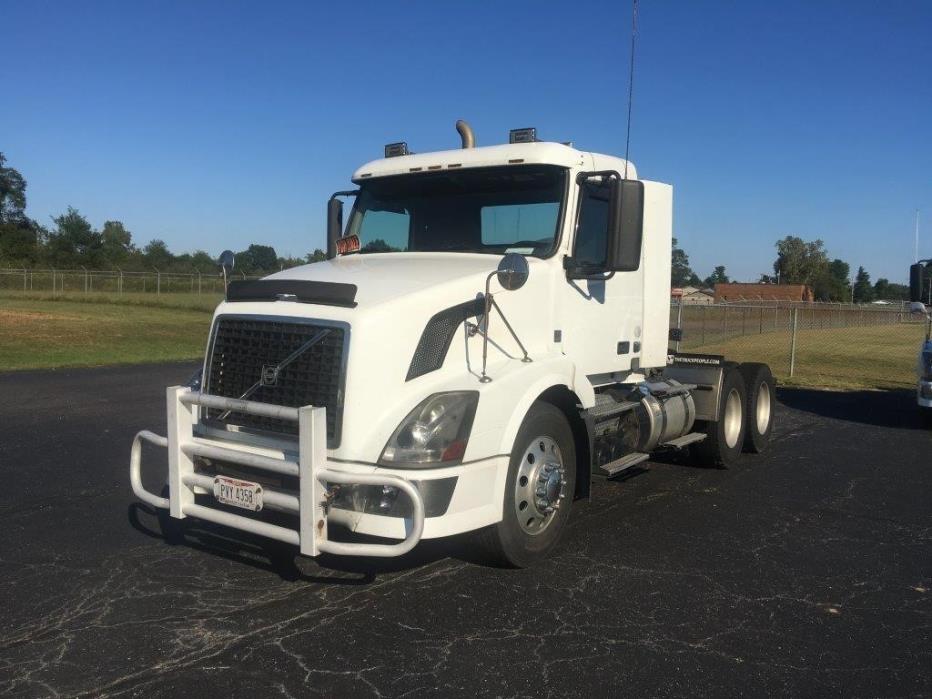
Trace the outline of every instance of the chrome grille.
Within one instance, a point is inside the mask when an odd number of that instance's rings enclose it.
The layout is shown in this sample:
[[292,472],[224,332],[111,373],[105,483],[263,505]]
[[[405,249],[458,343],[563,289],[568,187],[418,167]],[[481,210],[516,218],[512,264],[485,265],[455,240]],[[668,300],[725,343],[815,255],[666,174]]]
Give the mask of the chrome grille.
[[[215,326],[207,369],[205,389],[210,394],[235,398],[246,397],[251,400],[290,407],[312,405],[327,408],[327,431],[328,447],[333,448],[339,445],[342,414],[346,340],[345,326],[312,322],[281,321],[264,318],[219,317]],[[296,435],[299,430],[295,422],[209,408],[203,412],[204,423],[231,425],[281,434]],[[317,342],[312,344],[276,372],[276,366],[321,334]]]

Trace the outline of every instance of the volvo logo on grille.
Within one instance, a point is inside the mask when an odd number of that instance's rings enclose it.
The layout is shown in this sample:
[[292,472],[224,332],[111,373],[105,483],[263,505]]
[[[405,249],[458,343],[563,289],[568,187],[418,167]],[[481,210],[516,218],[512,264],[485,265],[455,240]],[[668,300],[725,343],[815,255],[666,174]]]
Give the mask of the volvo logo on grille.
[[272,387],[276,385],[279,376],[280,366],[278,365],[263,365],[260,376],[260,385],[268,387]]

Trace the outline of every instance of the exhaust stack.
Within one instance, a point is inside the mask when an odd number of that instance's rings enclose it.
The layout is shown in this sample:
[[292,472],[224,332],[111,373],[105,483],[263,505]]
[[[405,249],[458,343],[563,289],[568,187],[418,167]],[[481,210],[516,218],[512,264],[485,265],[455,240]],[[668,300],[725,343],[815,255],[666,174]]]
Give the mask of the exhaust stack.
[[461,146],[463,149],[474,148],[476,144],[474,133],[472,129],[466,121],[458,119],[455,126],[461,138]]

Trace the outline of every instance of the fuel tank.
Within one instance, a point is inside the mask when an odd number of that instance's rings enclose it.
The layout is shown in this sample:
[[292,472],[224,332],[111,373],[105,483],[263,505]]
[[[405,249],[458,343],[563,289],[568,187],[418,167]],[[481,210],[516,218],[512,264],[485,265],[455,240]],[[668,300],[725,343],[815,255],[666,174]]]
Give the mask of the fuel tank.
[[696,415],[695,404],[689,387],[671,379],[661,381],[646,381],[631,387],[610,388],[597,394],[597,404],[593,412],[595,419],[594,433],[595,465],[602,465],[635,452],[650,453],[663,444],[692,431]]

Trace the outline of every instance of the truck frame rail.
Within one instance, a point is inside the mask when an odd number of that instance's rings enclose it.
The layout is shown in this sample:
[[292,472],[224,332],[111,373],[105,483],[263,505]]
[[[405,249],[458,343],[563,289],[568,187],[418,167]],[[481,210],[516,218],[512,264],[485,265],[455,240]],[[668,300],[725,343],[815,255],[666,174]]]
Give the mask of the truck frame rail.
[[[326,408],[310,406],[294,408],[195,392],[188,387],[174,386],[167,389],[168,435],[163,437],[147,430],[139,431],[133,441],[130,458],[130,478],[134,495],[153,507],[167,509],[175,519],[195,518],[295,545],[303,556],[316,556],[321,553],[378,557],[399,557],[415,547],[423,535],[425,512],[423,500],[417,488],[399,475],[350,473],[327,468],[326,439]],[[353,543],[333,541],[328,536],[328,513],[335,486],[356,484],[394,487],[411,499],[412,509],[404,540],[394,544]],[[195,489],[211,491],[217,477],[197,472],[194,461],[197,456],[241,465],[275,474],[296,477],[300,486],[297,492],[263,486],[263,500],[270,508],[298,515],[299,527],[295,529],[195,503]],[[257,453],[244,448],[231,448],[221,442],[194,436],[195,414],[194,405],[293,421],[298,423],[298,460]],[[141,460],[143,441],[166,448],[168,452],[168,498],[147,491],[142,483]]]

